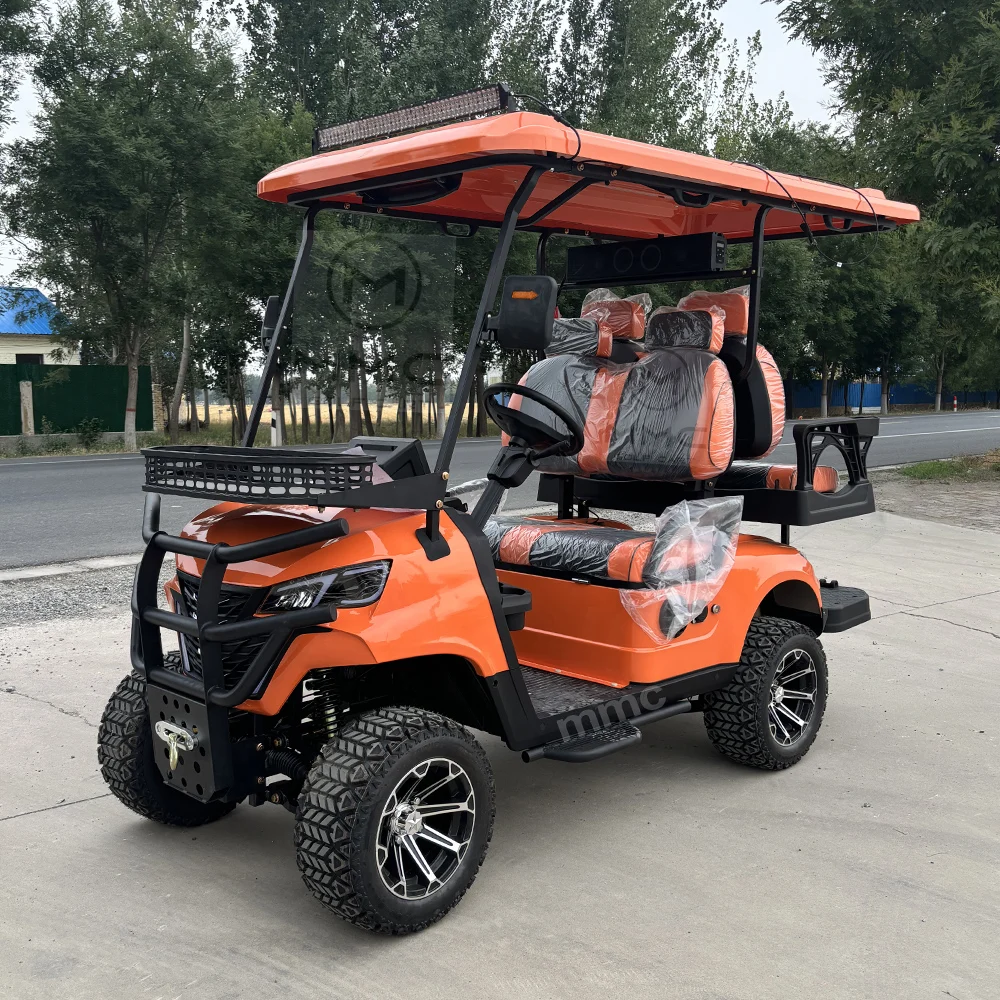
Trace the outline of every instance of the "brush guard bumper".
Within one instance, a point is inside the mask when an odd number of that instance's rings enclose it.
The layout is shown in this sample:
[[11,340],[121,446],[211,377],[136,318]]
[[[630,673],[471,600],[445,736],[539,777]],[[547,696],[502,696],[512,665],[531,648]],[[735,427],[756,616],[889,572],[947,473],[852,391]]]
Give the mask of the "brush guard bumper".
[[[230,710],[255,694],[281,658],[289,642],[297,633],[336,621],[337,608],[325,606],[233,621],[220,621],[219,609],[226,566],[345,536],[350,528],[343,518],[240,545],[212,544],[170,535],[159,530],[160,496],[148,493],[143,516],[144,554],[137,568],[133,587],[131,657],[133,669],[146,680],[150,722],[154,735],[154,757],[166,783],[203,802],[218,799],[237,801],[252,792],[265,772],[260,741],[253,734],[234,741],[230,733]],[[166,553],[183,554],[205,561],[200,579],[197,618],[158,607],[159,575]],[[160,632],[161,627],[197,639],[201,660],[201,676],[166,669]],[[257,635],[268,636],[262,648],[232,687],[226,687],[222,644]]]

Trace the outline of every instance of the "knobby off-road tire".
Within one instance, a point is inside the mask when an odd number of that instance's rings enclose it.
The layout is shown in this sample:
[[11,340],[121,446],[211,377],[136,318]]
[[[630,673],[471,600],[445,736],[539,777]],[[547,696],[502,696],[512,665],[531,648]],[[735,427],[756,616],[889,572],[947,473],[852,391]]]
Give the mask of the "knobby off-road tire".
[[[475,879],[491,840],[494,817],[494,781],[487,755],[463,725],[441,715],[417,709],[399,707],[368,712],[347,723],[316,759],[298,799],[295,839],[298,866],[311,893],[337,915],[366,929],[395,935],[418,931],[440,919],[458,902]],[[435,802],[441,810],[464,797],[466,806],[426,822],[410,813],[416,833],[410,839],[426,862],[440,861],[440,885],[419,899],[408,896],[434,884],[421,876],[415,859],[394,836],[400,836],[410,803],[416,801],[429,811]],[[445,832],[453,844],[466,843],[463,851],[447,851],[427,841],[429,826]],[[400,862],[410,879],[390,885]],[[425,791],[442,776],[454,775],[437,791]],[[425,778],[413,777],[426,767]]]
[[98,759],[103,777],[113,794],[126,806],[147,819],[169,825],[188,827],[198,826],[217,820],[236,808],[234,803],[202,803],[183,794],[165,784],[154,759],[153,736],[149,721],[144,680],[131,673],[121,681],[106,706],[98,729]]
[[[711,741],[722,754],[742,764],[769,770],[779,770],[792,766],[802,758],[816,738],[826,706],[828,687],[826,659],[822,647],[813,632],[799,623],[784,619],[762,616],[753,619],[748,631],[737,673],[727,686],[704,697],[704,721]],[[775,704],[775,699],[808,724],[798,728]],[[774,688],[782,676],[792,679],[787,688]],[[812,701],[802,699],[802,690],[811,689]],[[796,678],[804,669],[808,673]]]

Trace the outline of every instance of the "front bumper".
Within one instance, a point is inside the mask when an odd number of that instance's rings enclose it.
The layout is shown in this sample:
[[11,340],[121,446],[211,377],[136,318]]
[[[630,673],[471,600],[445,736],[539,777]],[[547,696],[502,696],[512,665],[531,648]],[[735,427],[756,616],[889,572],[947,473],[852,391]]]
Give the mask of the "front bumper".
[[[230,710],[248,699],[264,685],[295,635],[335,621],[338,609],[329,605],[254,618],[252,601],[243,602],[241,616],[232,621],[227,606],[230,588],[224,588],[223,579],[227,565],[253,560],[348,534],[348,523],[339,519],[240,545],[213,544],[169,535],[159,530],[159,496],[147,495],[142,533],[147,546],[135,574],[132,598],[131,662],[135,671],[145,679],[151,727],[163,722],[193,734],[194,749],[174,754],[164,738],[154,736],[155,758],[165,782],[200,800],[243,798],[257,779],[260,768],[252,765],[258,741],[252,730],[234,740],[230,730]],[[167,552],[187,555],[205,561],[197,590],[197,615],[166,611],[158,606],[159,574]],[[197,650],[200,669],[192,669],[189,656],[184,658],[187,670],[171,670],[165,666],[160,628],[180,633],[187,653]],[[226,671],[225,652],[254,638],[253,656],[242,671]]]

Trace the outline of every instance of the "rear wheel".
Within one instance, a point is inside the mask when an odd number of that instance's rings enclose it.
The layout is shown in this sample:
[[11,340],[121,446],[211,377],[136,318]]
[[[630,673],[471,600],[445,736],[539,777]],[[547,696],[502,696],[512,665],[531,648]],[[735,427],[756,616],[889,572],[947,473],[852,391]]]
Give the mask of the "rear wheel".
[[103,778],[114,795],[126,806],[146,818],[169,825],[192,827],[215,821],[233,810],[236,804],[219,802],[203,803],[189,797],[165,784],[155,761],[146,697],[145,682],[139,677],[131,673],[121,681],[105,708],[98,730],[98,758]]
[[463,726],[438,714],[407,708],[395,708],[369,712],[349,723],[326,745],[311,770],[298,800],[295,840],[298,864],[306,885],[323,904],[343,918],[368,929],[395,934],[417,931],[440,919],[457,903],[476,877],[491,839],[494,814],[493,774],[484,751]]
[[772,617],[756,617],[752,622],[747,634],[737,674],[727,686],[704,697],[704,720],[710,739],[719,751],[734,760],[749,766],[772,770],[787,768],[802,758],[816,738],[826,706],[828,685],[826,660],[822,647],[812,630],[796,622]]

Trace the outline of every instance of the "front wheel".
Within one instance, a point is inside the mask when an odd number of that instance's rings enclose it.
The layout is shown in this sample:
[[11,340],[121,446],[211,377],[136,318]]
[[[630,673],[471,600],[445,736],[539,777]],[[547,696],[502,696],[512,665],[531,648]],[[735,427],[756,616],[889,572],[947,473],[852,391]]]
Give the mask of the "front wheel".
[[312,767],[298,800],[295,838],[298,866],[310,891],[335,914],[366,929],[396,934],[417,931],[440,919],[456,904],[474,880],[490,843],[494,816],[494,784],[486,753],[462,725],[437,714],[407,707],[369,711],[347,725],[324,748]]
[[827,666],[823,649],[813,632],[798,622],[770,617],[757,617],[750,623],[737,674],[727,686],[704,696],[704,720],[710,739],[720,752],[739,763],[768,770],[784,769],[798,762],[806,753],[816,738],[826,706],[828,687]]

